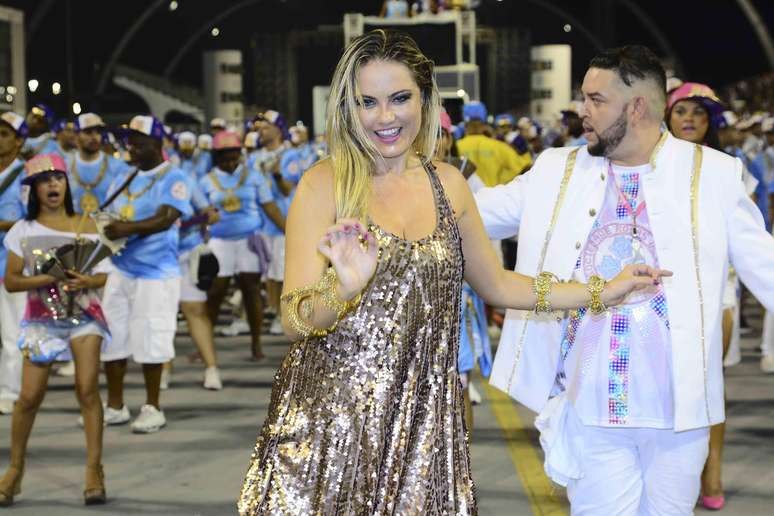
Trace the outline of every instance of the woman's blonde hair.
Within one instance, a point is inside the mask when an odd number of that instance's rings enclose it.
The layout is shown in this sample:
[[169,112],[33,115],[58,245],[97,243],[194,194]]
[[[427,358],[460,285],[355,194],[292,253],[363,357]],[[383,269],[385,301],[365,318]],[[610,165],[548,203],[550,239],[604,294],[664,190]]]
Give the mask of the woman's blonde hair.
[[419,88],[422,106],[420,128],[411,150],[418,154],[424,163],[433,156],[440,129],[440,97],[433,73],[434,63],[422,53],[413,39],[403,32],[378,29],[358,37],[347,46],[334,72],[327,108],[326,132],[334,176],[337,217],[364,218],[367,212],[367,201],[370,190],[371,179],[377,160],[381,159],[380,153],[368,136],[358,116],[361,95],[357,82],[358,72],[365,65],[373,60],[394,61],[406,65]]

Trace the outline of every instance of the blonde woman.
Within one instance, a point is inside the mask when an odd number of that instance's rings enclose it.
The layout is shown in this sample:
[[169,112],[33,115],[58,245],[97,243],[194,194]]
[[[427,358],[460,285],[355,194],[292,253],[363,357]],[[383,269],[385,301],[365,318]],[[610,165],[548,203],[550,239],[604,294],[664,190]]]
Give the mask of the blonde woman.
[[544,275],[540,281],[501,269],[486,235],[464,176],[448,164],[428,162],[423,156],[432,156],[438,138],[440,101],[431,63],[407,35],[377,30],[354,40],[345,51],[334,74],[328,109],[327,131],[330,157],[311,168],[301,179],[287,219],[286,278],[282,299],[282,319],[286,334],[295,340],[276,377],[269,412],[251,460],[238,503],[240,514],[282,513],[287,514],[469,514],[477,512],[464,423],[462,390],[456,366],[459,341],[461,288],[464,277],[491,305],[542,310],[576,308],[591,303],[597,308],[620,300],[631,290],[648,286],[667,273],[642,266],[630,267],[609,283],[555,285]]

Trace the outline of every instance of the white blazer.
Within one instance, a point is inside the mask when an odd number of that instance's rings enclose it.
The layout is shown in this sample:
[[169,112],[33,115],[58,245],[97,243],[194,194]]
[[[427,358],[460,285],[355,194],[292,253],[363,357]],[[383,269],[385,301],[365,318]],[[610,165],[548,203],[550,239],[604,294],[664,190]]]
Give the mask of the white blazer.
[[[671,327],[674,409],[674,429],[680,431],[707,426],[724,421],[721,321],[722,296],[729,259],[746,285],[768,310],[774,310],[774,238],[765,231],[761,213],[745,192],[741,179],[743,166],[741,160],[702,146],[703,159],[697,184],[697,231],[692,225],[692,180],[696,145],[665,134],[651,159],[654,170],[642,176],[642,186],[660,265],[674,272],[674,277],[663,279]],[[544,150],[531,170],[507,184],[480,190],[475,197],[490,239],[500,239],[519,234],[517,272],[532,276],[538,273],[539,262],[571,147]],[[536,412],[540,412],[549,398],[556,375],[566,314],[537,316],[527,311],[508,310],[493,368],[490,383]],[[608,160],[589,155],[585,146],[578,149],[576,161],[553,231],[542,270],[553,272],[562,280],[569,279],[604,200]],[[567,397],[574,399],[570,384]]]

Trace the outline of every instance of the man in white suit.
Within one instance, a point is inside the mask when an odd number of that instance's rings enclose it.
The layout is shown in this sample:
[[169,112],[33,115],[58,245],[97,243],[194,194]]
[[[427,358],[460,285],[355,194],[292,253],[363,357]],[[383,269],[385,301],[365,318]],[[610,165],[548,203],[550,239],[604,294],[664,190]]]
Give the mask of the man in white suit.
[[508,311],[490,382],[536,412],[549,476],[567,487],[573,515],[691,515],[699,493],[701,471],[707,454],[709,427],[724,420],[721,331],[722,294],[729,260],[747,285],[768,309],[774,308],[774,239],[765,230],[760,213],[746,194],[741,179],[742,163],[731,156],[677,139],[661,130],[665,104],[665,71],[654,54],[643,46],[607,50],[592,60],[582,86],[585,146],[545,150],[530,171],[506,185],[481,190],[475,197],[490,238],[500,239],[519,234],[517,272],[533,275],[548,270],[563,280],[585,281],[595,273],[609,280],[628,263],[644,263],[673,271],[674,275],[648,291],[633,294],[624,304],[597,316],[584,309],[567,314],[537,315],[531,312]]

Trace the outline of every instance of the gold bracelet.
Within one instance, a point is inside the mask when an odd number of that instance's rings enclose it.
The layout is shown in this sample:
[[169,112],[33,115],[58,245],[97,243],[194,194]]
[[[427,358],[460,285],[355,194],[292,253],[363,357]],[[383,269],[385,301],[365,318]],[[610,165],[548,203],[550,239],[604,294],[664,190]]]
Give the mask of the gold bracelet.
[[606,280],[598,275],[594,275],[589,278],[587,289],[591,296],[591,298],[588,307],[592,314],[596,315],[604,313],[607,309],[607,308],[601,300],[601,293],[606,285]]
[[537,299],[534,308],[535,313],[549,313],[553,311],[550,303],[546,298],[550,295],[554,281],[559,282],[558,277],[552,273],[548,272],[542,272],[534,279],[533,286],[533,290]]
[[[348,301],[341,301],[336,294],[337,277],[334,268],[329,268],[323,276],[315,285],[296,289],[281,296],[281,301],[287,304],[288,321],[292,327],[302,338],[313,337],[322,337],[332,332],[347,313],[358,306],[361,298],[361,294]],[[319,296],[325,306],[336,312],[336,320],[328,328],[318,328],[308,321],[312,320],[315,296]]]
[[337,314],[337,321],[339,321],[350,311],[358,306],[361,298],[361,294],[359,294],[349,301],[344,301],[339,298],[336,292],[337,275],[334,268],[330,267],[326,272],[318,284],[322,303]]

